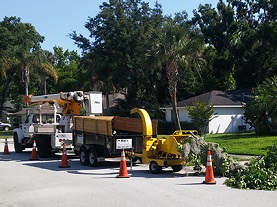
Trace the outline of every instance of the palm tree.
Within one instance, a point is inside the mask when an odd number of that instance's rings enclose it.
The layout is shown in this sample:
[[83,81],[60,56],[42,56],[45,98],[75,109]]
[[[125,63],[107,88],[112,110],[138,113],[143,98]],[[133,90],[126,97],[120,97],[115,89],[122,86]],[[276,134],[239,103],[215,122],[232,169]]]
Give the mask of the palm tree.
[[[28,95],[29,93],[30,75],[30,71],[31,67],[32,67],[39,70],[43,77],[45,87],[46,88],[46,75],[51,76],[57,83],[58,76],[56,71],[54,67],[47,59],[45,51],[39,49],[32,52],[28,51],[19,52],[18,55],[18,64],[16,65],[17,69],[21,74],[22,80],[24,84],[25,88],[25,95]],[[46,89],[44,91],[46,94]]]
[[171,98],[171,103],[173,108],[173,112],[175,117],[175,123],[176,129],[181,129],[177,107],[177,85],[179,77],[179,70],[182,66],[182,68],[192,69],[196,70],[199,75],[199,71],[202,67],[204,62],[205,62],[202,56],[204,49],[204,44],[196,37],[192,38],[187,27],[178,24],[171,21],[167,21],[160,30],[152,31],[152,41],[151,48],[146,55],[151,58],[160,68],[165,68],[168,82],[168,88]]
[[54,57],[52,53],[48,51],[39,50],[35,52],[36,57],[35,60],[33,63],[34,68],[38,70],[38,72],[42,75],[43,81],[44,94],[47,94],[47,90],[46,87],[47,83],[46,82],[46,77],[49,76],[53,78],[56,84],[58,80],[58,75],[56,70],[54,67]]

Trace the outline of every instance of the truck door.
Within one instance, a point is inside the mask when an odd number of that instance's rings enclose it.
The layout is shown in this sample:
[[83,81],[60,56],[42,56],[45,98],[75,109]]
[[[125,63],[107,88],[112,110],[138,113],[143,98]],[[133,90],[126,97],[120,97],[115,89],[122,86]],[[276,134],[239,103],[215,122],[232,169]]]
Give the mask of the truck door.
[[[34,132],[34,128],[33,123],[34,125],[33,121],[37,121],[38,124],[39,120],[39,115],[28,115],[26,119],[24,124],[22,126],[22,130],[25,138],[26,137],[30,137]],[[36,116],[38,117],[35,117]]]

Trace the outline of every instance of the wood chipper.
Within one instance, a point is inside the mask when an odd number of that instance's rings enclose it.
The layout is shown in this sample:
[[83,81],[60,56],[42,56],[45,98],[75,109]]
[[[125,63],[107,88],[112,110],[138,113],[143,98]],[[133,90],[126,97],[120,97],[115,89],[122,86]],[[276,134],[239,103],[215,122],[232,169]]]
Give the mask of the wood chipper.
[[152,133],[152,123],[149,114],[143,109],[136,108],[131,110],[131,114],[138,113],[142,119],[143,127],[143,142],[142,153],[134,152],[134,158],[136,159],[138,158],[144,164],[149,164],[149,169],[152,173],[157,174],[161,172],[163,168],[167,167],[171,167],[174,173],[182,170],[183,164],[182,154],[178,149],[178,145],[183,143],[190,137],[197,135],[197,130],[182,130],[176,131],[171,135],[167,138],[163,137],[157,137],[159,136],[154,137]]

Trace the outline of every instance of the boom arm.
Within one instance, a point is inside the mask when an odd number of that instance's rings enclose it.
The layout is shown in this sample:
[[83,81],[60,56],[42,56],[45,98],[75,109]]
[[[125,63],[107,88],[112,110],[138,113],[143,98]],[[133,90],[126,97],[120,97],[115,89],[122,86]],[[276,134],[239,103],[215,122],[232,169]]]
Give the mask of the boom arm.
[[68,92],[64,93],[62,92],[58,94],[53,94],[37,96],[28,95],[23,97],[23,101],[29,104],[29,105],[34,104],[41,104],[46,103],[53,104],[58,103],[58,105],[62,107],[62,114],[78,115],[80,112],[84,99],[84,95],[82,91],[75,91],[73,92]]

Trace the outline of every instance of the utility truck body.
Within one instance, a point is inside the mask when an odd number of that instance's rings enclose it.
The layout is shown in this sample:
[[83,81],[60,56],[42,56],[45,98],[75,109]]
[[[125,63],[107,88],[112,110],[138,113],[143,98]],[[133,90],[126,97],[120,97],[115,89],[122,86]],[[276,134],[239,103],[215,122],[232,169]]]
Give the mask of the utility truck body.
[[[67,149],[72,149],[72,126],[73,128],[72,116],[79,114],[83,105],[90,106],[87,110],[90,112],[90,110],[98,109],[100,104],[102,108],[102,94],[96,92],[84,93],[81,91],[70,92],[37,96],[24,96],[24,102],[28,103],[29,107],[27,111],[28,114],[25,122],[13,130],[13,135],[15,151],[18,153],[22,152],[25,148],[29,148],[33,147],[33,141],[36,140],[39,157],[48,157],[61,149],[64,144]],[[92,101],[94,103],[85,103]],[[90,100],[93,96],[94,100]]]

